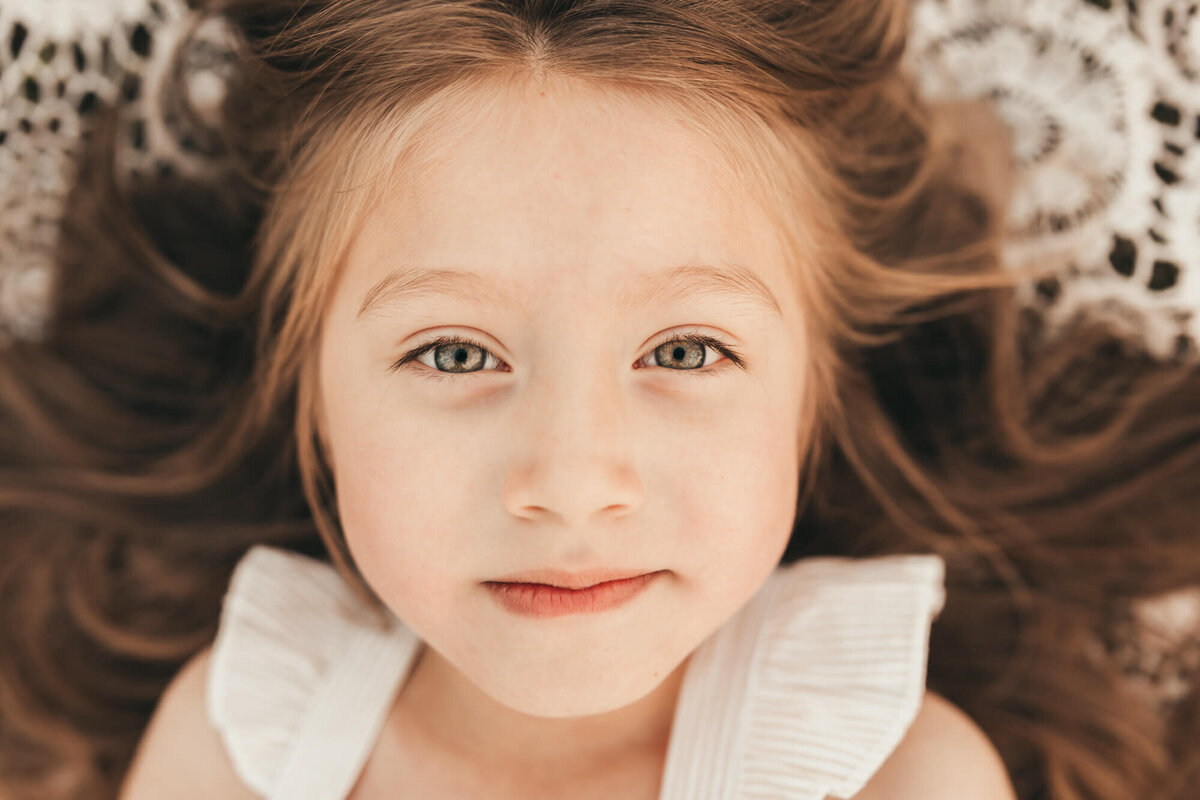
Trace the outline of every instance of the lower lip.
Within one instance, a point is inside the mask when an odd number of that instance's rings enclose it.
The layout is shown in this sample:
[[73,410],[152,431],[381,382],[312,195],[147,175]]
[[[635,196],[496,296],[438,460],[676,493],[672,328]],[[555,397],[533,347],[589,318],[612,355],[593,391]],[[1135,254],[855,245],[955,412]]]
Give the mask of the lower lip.
[[594,613],[618,607],[639,595],[662,571],[626,579],[602,583],[585,589],[573,590],[541,584],[489,582],[485,584],[497,601],[508,610],[523,615],[539,618],[549,618],[573,614]]

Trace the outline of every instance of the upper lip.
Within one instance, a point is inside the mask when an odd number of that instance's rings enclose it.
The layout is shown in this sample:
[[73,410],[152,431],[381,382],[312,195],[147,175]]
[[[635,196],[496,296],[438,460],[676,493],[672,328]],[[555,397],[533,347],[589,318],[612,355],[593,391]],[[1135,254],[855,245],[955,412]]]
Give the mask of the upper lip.
[[542,569],[523,572],[488,582],[493,583],[531,583],[550,585],[558,588],[577,589],[587,588],[602,583],[636,577],[647,574],[646,570],[607,568],[577,572],[570,572],[553,569]]

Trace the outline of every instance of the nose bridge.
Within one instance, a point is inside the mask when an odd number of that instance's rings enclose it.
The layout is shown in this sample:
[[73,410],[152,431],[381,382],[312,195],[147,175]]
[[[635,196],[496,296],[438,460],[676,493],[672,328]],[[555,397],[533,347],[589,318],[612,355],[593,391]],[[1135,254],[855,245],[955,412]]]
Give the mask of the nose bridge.
[[625,422],[624,401],[617,377],[610,370],[598,369],[590,356],[572,367],[569,374],[566,368],[546,372],[541,378],[545,395],[538,411],[547,424],[545,445],[559,450],[559,457],[593,461],[610,460],[621,447]]
[[639,504],[641,486],[633,461],[626,405],[619,373],[597,363],[597,355],[581,352],[578,358],[569,357],[570,341],[560,341],[559,355],[543,362],[524,390],[528,393],[523,429],[528,437],[518,463],[514,464],[506,481],[505,499],[510,511],[519,515],[554,514],[573,526],[584,526],[595,514],[625,512]]

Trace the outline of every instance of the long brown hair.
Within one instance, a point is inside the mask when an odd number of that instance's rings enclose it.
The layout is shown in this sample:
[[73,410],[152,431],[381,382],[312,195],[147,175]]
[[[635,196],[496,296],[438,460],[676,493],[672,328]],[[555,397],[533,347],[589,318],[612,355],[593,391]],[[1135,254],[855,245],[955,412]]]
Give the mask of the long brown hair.
[[784,558],[934,551],[948,560],[948,598],[930,642],[929,685],[965,709],[997,744],[1023,800],[1181,798],[1199,769],[1184,737],[1200,705],[1194,692],[1170,719],[1132,692],[1102,646],[1107,619],[1123,603],[1198,581],[1200,549],[1190,525],[1200,486],[1200,381],[1193,367],[1155,362],[1116,333],[1085,319],[1053,341],[1015,301],[1015,284],[1050,272],[1049,262],[1018,270],[1001,263],[1009,152],[1000,124],[979,108],[923,105],[900,70],[908,13],[901,0],[311,0],[210,0],[207,11],[229,21],[238,38],[237,62],[219,133],[222,154],[210,179],[129,179],[113,165],[118,115],[103,116],[90,134],[60,244],[54,322],[43,342],[18,342],[0,355],[0,785],[12,798],[112,798],[162,689],[185,660],[212,640],[231,568],[250,545],[266,542],[330,560],[370,604],[379,603],[349,558],[335,515],[333,477],[322,453],[310,365],[324,301],[364,211],[393,183],[380,164],[403,164],[411,148],[444,145],[428,135],[439,115],[487,97],[479,86],[549,76],[585,81],[652,100],[719,144],[738,176],[763,197],[792,243],[813,346],[811,427],[793,535]]

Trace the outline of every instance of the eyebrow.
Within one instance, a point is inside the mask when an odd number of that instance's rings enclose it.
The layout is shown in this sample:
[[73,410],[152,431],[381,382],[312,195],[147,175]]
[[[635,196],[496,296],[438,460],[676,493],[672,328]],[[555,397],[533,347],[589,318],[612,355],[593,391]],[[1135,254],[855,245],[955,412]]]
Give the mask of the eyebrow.
[[[727,263],[720,266],[686,264],[636,279],[621,290],[617,298],[623,308],[640,307],[696,297],[713,296],[743,300],[782,316],[780,304],[769,288],[752,270],[740,265]],[[488,277],[474,271],[407,266],[394,270],[373,286],[366,294],[357,315],[359,319],[390,305],[402,304],[419,296],[440,295],[480,305],[498,304],[527,311],[528,307],[507,288]]]

